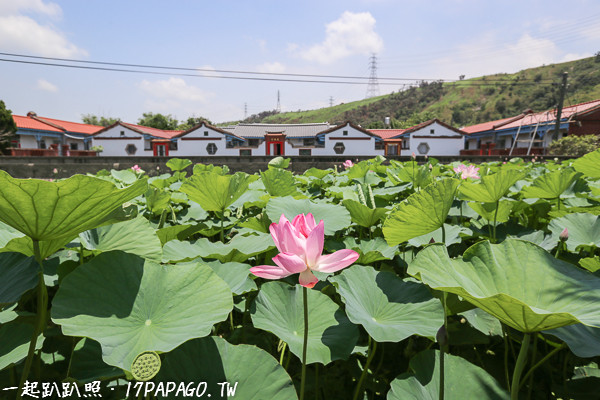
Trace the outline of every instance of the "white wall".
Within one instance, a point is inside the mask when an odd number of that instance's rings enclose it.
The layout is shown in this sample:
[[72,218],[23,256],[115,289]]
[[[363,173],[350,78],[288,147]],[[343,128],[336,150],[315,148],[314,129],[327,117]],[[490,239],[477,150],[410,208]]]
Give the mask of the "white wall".
[[[207,150],[208,143],[212,143],[218,148],[214,156],[226,156],[239,155],[239,148],[226,148],[226,135],[204,125],[201,126],[201,127],[185,135],[178,138],[178,151],[169,151],[169,155],[186,157],[184,156],[211,156]],[[254,150],[253,148],[253,155],[255,155]]]
[[[130,129],[120,125],[117,125],[92,137],[92,141],[90,147],[97,146],[102,146],[104,150],[98,155],[103,156],[125,156],[129,157],[148,156],[153,156],[153,150],[144,150],[144,140],[143,135]],[[127,154],[125,147],[130,144],[135,145],[137,149],[134,155]],[[98,138],[111,138],[113,139],[103,140]],[[120,135],[122,131],[125,135]],[[171,155],[171,150],[169,154]]]
[[[328,155],[351,156],[371,156],[384,155],[384,149],[379,150],[375,150],[375,137],[366,134],[358,130],[347,124],[325,135],[325,146],[322,148],[314,148],[311,155]],[[344,152],[341,154],[337,154],[333,149],[336,143],[339,142],[343,143],[345,148]],[[342,134],[347,130],[347,135]]]
[[[464,136],[446,127],[435,122],[418,130],[410,133],[410,148],[407,153],[414,153],[418,156],[424,156],[425,153],[419,153],[418,148],[421,143],[427,143],[429,147],[429,151],[425,154],[430,156],[459,155],[464,146]],[[405,155],[408,150],[404,150]],[[434,133],[430,133],[432,129]]]

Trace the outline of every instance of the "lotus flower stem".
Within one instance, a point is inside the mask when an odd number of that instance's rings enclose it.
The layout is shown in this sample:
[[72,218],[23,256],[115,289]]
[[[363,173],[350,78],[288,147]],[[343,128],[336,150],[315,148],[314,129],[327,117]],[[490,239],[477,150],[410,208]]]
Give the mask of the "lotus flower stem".
[[31,367],[35,351],[37,340],[39,336],[44,330],[46,322],[47,313],[48,297],[47,289],[45,284],[43,267],[39,244],[38,240],[33,239],[33,245],[34,255],[40,267],[38,274],[39,280],[38,284],[37,313],[37,318],[33,334],[28,351],[28,353],[23,370],[16,399],[21,399],[23,386],[28,377]]
[[511,400],[518,400],[518,397],[520,386],[521,375],[526,363],[531,337],[531,333],[526,333],[524,336],[517,360],[513,373],[511,392]]
[[[527,399],[531,399],[531,395],[533,386],[533,375],[534,377],[532,370],[530,369],[526,375],[523,378],[521,382],[521,387],[527,380],[527,376],[529,376],[529,384],[527,396]],[[531,363],[535,363],[537,356],[537,348],[538,336],[537,334],[534,336]]]
[[353,400],[357,400],[362,392],[362,386],[373,358],[376,351],[377,343],[374,339],[373,341],[369,335],[368,352],[368,356],[362,372],[356,387],[354,395]]
[[494,243],[496,242],[497,234],[496,236],[497,221],[497,217],[499,206],[499,200],[497,200],[496,203],[495,211],[494,216],[493,236]]
[[561,345],[555,348],[529,369],[529,370],[525,375],[522,380],[521,387],[527,379],[528,377],[532,376],[533,372],[540,366],[543,364],[555,354],[568,346],[564,343],[561,344]]
[[302,285],[304,316],[304,332],[303,343],[302,360],[301,381],[300,396],[300,400],[303,400],[304,398],[306,375],[306,361],[308,338],[308,292],[307,287],[303,286]]
[[505,377],[508,391],[510,392],[510,379],[508,369],[508,355],[509,349],[508,336],[505,325],[501,323],[503,333],[504,345],[504,365]]

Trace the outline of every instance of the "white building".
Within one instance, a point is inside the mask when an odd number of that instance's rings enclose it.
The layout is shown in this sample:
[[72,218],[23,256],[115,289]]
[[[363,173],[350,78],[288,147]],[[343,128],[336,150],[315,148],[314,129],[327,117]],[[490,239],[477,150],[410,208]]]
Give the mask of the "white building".
[[464,146],[465,138],[466,133],[449,125],[442,122],[437,119],[433,119],[404,130],[388,130],[396,132],[391,135],[383,135],[387,130],[382,129],[372,130],[370,131],[383,138],[387,148],[386,154],[391,155],[389,149],[391,141],[395,139],[402,139],[402,143],[401,147],[404,155],[408,155],[413,154],[423,156],[452,156],[459,155]]
[[140,156],[184,156],[191,155],[186,151],[178,152],[178,141],[174,137],[182,133],[182,131],[176,131],[164,130],[136,125],[119,121],[109,126],[104,128],[92,135],[92,146],[102,146],[103,150],[100,156],[127,156],[131,157]]
[[171,138],[178,141],[178,152],[185,156],[235,156],[240,155],[240,146],[244,143],[244,139],[237,136],[227,131],[208,125],[204,122]]

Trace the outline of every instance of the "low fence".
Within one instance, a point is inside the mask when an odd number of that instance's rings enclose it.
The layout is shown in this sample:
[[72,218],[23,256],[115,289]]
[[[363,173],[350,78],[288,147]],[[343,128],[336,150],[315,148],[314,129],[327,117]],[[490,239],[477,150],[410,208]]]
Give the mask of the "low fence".
[[[96,173],[103,169],[127,169],[137,165],[152,176],[171,171],[165,166],[170,157],[79,157],[45,156],[35,157],[13,156],[0,156],[0,169],[8,172],[11,176],[19,178],[38,178],[42,179],[63,178],[76,174]],[[198,163],[218,165],[227,165],[232,172],[241,171],[249,173],[255,173],[268,168],[268,163],[274,157],[262,156],[214,156],[210,157],[188,157],[194,164]],[[342,163],[348,159],[356,162],[372,158],[373,157],[307,156],[290,156],[291,161],[289,169],[295,173],[301,173],[311,168],[327,169],[335,166],[342,168]],[[506,161],[510,157],[494,155],[476,155],[441,156],[435,158],[442,163],[448,163],[456,161],[466,161],[472,163],[478,163],[494,161]],[[387,160],[411,161],[411,156],[387,156]],[[427,158],[417,155],[416,160],[421,163],[426,162]],[[538,155],[538,161],[545,158]],[[560,156],[560,159],[573,158]],[[523,158],[531,160],[533,156]],[[192,167],[187,169],[191,173]]]

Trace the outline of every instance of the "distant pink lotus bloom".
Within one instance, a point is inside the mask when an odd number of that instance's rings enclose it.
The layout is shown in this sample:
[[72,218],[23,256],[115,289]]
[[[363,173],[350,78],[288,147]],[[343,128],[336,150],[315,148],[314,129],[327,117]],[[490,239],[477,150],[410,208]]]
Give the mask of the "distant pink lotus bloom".
[[130,168],[135,172],[140,172],[141,170],[141,169],[138,165],[134,165],[134,166]]
[[569,236],[568,229],[566,228],[564,228],[562,232],[559,235],[559,240],[565,242],[563,241],[567,241]]
[[343,165],[345,168],[346,169],[350,168],[355,164],[350,160],[346,160],[343,164]]
[[56,168],[54,168],[53,171],[54,174],[57,174],[58,173],[58,169]]
[[479,168],[471,165],[467,166],[463,164],[461,164],[458,166],[453,168],[454,172],[461,175],[461,178],[464,179],[471,178],[476,179],[480,179],[480,177],[478,173]]
[[416,154],[413,152],[412,151],[411,157],[412,159],[416,159]]
[[313,215],[310,213],[305,216],[304,214],[297,215],[291,222],[282,214],[278,223],[271,224],[270,231],[276,246],[280,253],[272,259],[276,266],[264,265],[253,267],[249,270],[255,275],[267,279],[278,279],[299,273],[299,283],[308,288],[312,288],[319,281],[312,271],[317,271],[327,273],[333,273],[351,265],[358,259],[359,254],[353,250],[343,249],[327,255],[322,254],[324,242],[324,223],[323,219],[316,225]]

